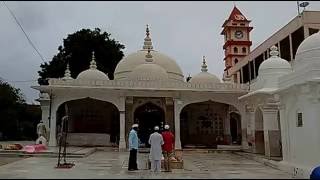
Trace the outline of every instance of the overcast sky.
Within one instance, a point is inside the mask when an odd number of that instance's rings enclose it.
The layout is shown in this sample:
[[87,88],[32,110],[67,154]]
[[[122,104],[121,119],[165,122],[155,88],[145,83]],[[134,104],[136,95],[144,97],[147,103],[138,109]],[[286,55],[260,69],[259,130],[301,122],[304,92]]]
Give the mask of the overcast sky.
[[[58,52],[57,48],[68,35],[83,28],[93,28],[98,27],[107,32],[114,38],[126,46],[124,51],[125,55],[138,50],[142,48],[146,24],[150,24],[151,37],[155,49],[175,59],[180,66],[185,76],[192,75],[200,72],[202,56],[206,55],[209,72],[222,78],[224,66],[223,59],[223,38],[220,34],[222,24],[232,11],[234,2],[247,19],[252,20],[251,25],[255,28],[251,32],[251,38],[254,48],[275,32],[286,24],[297,15],[297,8],[296,1],[272,1],[268,2],[260,1],[254,2],[250,1],[192,2],[146,2],[128,2],[124,1],[118,2],[103,1],[91,2],[80,1],[60,2],[27,2],[5,2],[17,17],[35,45],[48,62]],[[15,81],[36,80],[42,61],[31,46],[9,12],[1,1],[0,6],[0,77],[6,80],[15,87],[20,88],[25,95],[27,102],[32,103],[38,96],[38,92],[30,87],[38,82],[11,82]],[[320,10],[320,2],[311,1],[306,10]]]

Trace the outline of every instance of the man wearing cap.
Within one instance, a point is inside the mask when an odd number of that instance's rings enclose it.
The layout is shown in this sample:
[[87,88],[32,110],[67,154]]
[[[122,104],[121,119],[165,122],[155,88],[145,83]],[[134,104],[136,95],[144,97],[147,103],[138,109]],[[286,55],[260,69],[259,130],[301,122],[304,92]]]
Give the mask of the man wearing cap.
[[159,134],[159,127],[157,126],[155,126],[154,130],[155,132],[150,135],[149,141],[148,141],[151,146],[150,151],[151,169],[151,171],[156,172],[160,172],[161,170],[161,165],[162,151],[162,147],[161,147],[164,143],[163,139],[161,134]]
[[137,164],[137,160],[138,142],[138,135],[137,137],[138,124],[133,124],[132,127],[132,129],[129,134],[129,147],[130,153],[129,157],[128,170],[131,171],[138,170]]
[[164,142],[164,143],[162,147],[163,152],[164,156],[164,167],[166,172],[171,172],[170,162],[170,158],[173,152],[174,146],[174,137],[173,133],[169,131],[170,126],[169,125],[165,125],[164,129],[165,129],[163,133],[162,131],[162,135]]

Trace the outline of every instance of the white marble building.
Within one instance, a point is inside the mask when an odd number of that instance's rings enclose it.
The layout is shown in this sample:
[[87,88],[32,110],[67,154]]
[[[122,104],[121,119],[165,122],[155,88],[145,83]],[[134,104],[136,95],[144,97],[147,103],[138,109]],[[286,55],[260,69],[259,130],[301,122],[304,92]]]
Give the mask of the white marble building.
[[[244,119],[240,115],[245,115],[245,108],[237,98],[245,94],[249,88],[245,85],[220,82],[219,78],[209,72],[204,57],[200,73],[193,76],[190,82],[186,82],[181,69],[173,59],[153,49],[148,27],[142,50],[130,54],[123,58],[116,67],[114,80],[109,80],[106,74],[98,70],[93,56],[89,70],[82,71],[75,80],[70,77],[70,72],[68,66],[64,77],[60,79],[49,79],[49,85],[37,86],[33,87],[41,92],[39,100],[41,104],[43,120],[50,131],[49,146],[57,146],[57,135],[61,118],[64,113],[64,104],[68,104],[68,114],[72,117],[69,125],[70,139],[70,145],[110,145],[111,141],[119,145],[120,149],[126,148],[128,131],[133,123],[139,123],[142,132],[141,139],[145,139],[150,133],[145,127],[151,128],[155,125],[163,125],[168,122],[176,136],[176,148],[181,149],[180,131],[181,111],[188,105],[203,107],[193,113],[194,106],[188,106],[189,111],[184,109],[184,126],[196,121],[193,130],[181,132],[186,137],[211,137],[206,141],[198,142],[194,139],[190,145],[216,146],[220,144],[229,144],[235,142],[246,144],[246,136],[241,136],[242,132],[246,132]],[[145,113],[150,109],[156,112],[151,116]],[[232,133],[230,127],[230,113],[233,119],[231,125],[234,129]],[[91,115],[83,114],[87,111],[91,111]],[[102,109],[101,105],[106,105],[106,110]],[[104,116],[99,118],[94,118],[95,115]],[[146,118],[157,119],[145,121]],[[191,143],[181,142],[187,146]],[[94,121],[98,122],[95,124],[89,124]],[[105,127],[106,131],[99,127]],[[105,124],[101,121],[110,122]]]
[[[113,140],[122,149],[126,149],[128,131],[133,123],[139,123],[144,134],[139,134],[142,139],[149,135],[148,128],[156,124],[162,125],[166,123],[170,124],[175,134],[175,146],[177,150],[188,147],[188,145],[215,147],[220,144],[232,144],[237,142],[242,145],[242,150],[254,153],[263,154],[268,158],[275,157],[282,157],[283,168],[299,177],[308,177],[312,168],[320,163],[319,151],[320,153],[320,134],[319,128],[320,106],[320,33],[316,33],[310,36],[302,42],[297,51],[296,58],[292,67],[288,61],[279,57],[277,47],[270,47],[270,57],[260,65],[257,80],[250,85],[232,83],[228,81],[222,82],[214,75],[209,73],[204,58],[200,73],[193,76],[189,82],[185,82],[183,73],[177,63],[171,58],[166,55],[154,50],[147,27],[147,35],[144,41],[143,49],[128,55],[120,61],[115,71],[115,79],[111,80],[97,67],[93,58],[89,69],[80,73],[76,79],[71,79],[68,67],[62,79],[49,79],[49,85],[32,87],[41,92],[39,100],[42,108],[42,118],[50,132],[49,141],[49,146],[56,146],[59,121],[64,112],[63,105],[68,104],[68,113],[72,118],[69,129],[72,143],[76,145],[106,145]],[[79,144],[79,140],[90,143]],[[90,110],[91,115],[84,114]],[[90,120],[97,123],[90,124]]]
[[[283,168],[292,173],[297,177],[304,178],[308,178],[312,170],[315,166],[319,165],[320,161],[318,154],[320,150],[320,132],[318,128],[320,124],[319,118],[320,116],[320,104],[319,99],[320,91],[320,85],[319,81],[320,75],[320,33],[315,33],[304,40],[300,45],[297,51],[295,60],[292,66],[285,60],[278,57],[277,47],[273,46],[270,53],[271,57],[262,63],[259,69],[259,74],[256,81],[251,85],[251,89],[249,93],[239,98],[241,102],[245,103],[247,107],[248,120],[248,136],[253,142],[252,152],[263,153],[268,157],[281,154],[283,158],[281,162]],[[279,150],[279,143],[281,148]]]

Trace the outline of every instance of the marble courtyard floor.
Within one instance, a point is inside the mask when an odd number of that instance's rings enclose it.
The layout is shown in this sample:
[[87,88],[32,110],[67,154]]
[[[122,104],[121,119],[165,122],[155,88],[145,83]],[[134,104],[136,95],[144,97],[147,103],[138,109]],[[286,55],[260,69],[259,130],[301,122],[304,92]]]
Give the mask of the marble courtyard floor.
[[[43,157],[32,157],[19,160],[0,166],[0,178],[61,178],[65,179],[72,178],[77,178],[81,179],[86,178],[94,179],[101,178],[126,178],[135,179],[158,178],[166,179],[177,178],[246,178],[255,178],[259,179],[266,178],[292,178],[292,176],[286,173],[249,159],[239,155],[233,154],[228,152],[214,153],[184,152],[184,169],[180,170],[175,170],[171,173],[163,172],[155,174],[146,169],[146,165],[147,153],[138,153],[139,164],[138,164],[140,171],[130,172],[127,171],[128,157],[128,152],[98,151],[84,158],[66,159],[70,162],[74,162],[75,166],[70,169],[55,169],[57,162],[57,158]],[[5,157],[0,157],[0,162],[3,158]]]

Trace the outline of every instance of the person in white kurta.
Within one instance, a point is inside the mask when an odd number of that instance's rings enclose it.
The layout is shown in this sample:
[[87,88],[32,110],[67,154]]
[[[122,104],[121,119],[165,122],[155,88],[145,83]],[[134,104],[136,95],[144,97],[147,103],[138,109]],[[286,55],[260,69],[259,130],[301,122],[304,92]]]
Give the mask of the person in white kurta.
[[159,127],[157,126],[154,128],[155,132],[150,135],[149,141],[148,141],[151,146],[150,151],[151,169],[151,171],[156,172],[160,172],[161,170],[162,149],[162,147],[163,143],[164,144],[163,138],[161,134],[159,134]]

